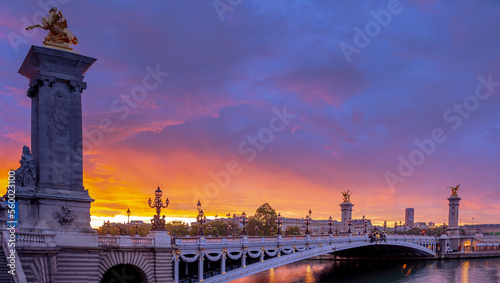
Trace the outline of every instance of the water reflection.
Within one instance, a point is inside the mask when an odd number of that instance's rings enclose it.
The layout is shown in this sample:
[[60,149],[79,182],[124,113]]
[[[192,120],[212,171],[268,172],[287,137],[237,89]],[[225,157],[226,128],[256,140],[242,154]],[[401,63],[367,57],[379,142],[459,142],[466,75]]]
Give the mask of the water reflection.
[[492,258],[492,259],[458,260],[413,261],[409,260],[391,261],[340,261],[318,260],[308,260],[272,269],[232,282],[239,283],[308,283],[351,282],[355,283],[376,282],[396,282],[425,283],[492,282],[500,282],[500,258]]
[[307,265],[307,266],[305,278],[305,283],[315,283],[316,281],[314,277],[312,269],[310,264]]
[[470,262],[468,261],[464,261],[462,264],[462,282],[467,283],[469,282],[469,272]]

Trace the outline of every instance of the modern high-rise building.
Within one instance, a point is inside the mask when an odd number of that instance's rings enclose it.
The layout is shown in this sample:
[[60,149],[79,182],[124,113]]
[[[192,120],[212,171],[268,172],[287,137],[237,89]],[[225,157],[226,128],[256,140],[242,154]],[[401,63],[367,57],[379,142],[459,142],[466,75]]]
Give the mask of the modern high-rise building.
[[408,226],[413,226],[414,224],[414,208],[406,208],[405,211],[405,224]]

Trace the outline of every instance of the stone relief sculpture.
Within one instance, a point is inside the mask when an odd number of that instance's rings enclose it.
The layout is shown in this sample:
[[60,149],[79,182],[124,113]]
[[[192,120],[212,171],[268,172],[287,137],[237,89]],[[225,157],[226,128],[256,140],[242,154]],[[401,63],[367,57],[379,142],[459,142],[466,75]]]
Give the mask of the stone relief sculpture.
[[16,175],[15,183],[16,187],[36,187],[36,179],[37,179],[35,162],[33,157],[28,146],[23,146],[22,154],[20,162],[21,165],[22,166],[15,170],[15,177]]
[[76,220],[77,216],[75,212],[74,212],[69,208],[65,206],[62,206],[61,210],[53,213],[53,217],[64,227],[69,226]]
[[69,126],[68,119],[67,115],[69,110],[69,103],[64,95],[61,91],[57,91],[54,95],[54,102],[52,106],[52,111],[53,125],[56,133],[61,137],[65,135],[68,130]]
[[340,193],[343,195],[343,202],[345,203],[349,203],[350,201],[350,197],[352,193],[351,194],[350,190],[345,191]]
[[67,29],[67,21],[61,11],[58,11],[56,7],[54,7],[49,10],[49,14],[42,18],[42,23],[30,26],[25,29],[28,30],[33,29],[37,27],[49,31],[49,32],[43,41],[44,45],[69,50],[73,50],[68,44],[78,44],[78,40],[71,31]]
[[7,213],[9,209],[9,208],[6,202],[5,201],[4,197],[0,197],[0,221],[4,221],[8,218]]

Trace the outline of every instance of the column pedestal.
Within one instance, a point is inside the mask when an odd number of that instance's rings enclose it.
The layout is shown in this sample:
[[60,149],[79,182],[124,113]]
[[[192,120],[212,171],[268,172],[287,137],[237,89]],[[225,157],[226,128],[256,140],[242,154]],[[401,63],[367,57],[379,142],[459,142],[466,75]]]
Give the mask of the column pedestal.
[[347,234],[349,229],[348,222],[351,219],[352,215],[352,207],[355,206],[351,203],[349,202],[345,202],[341,204],[340,203],[341,211],[341,233],[346,234]]

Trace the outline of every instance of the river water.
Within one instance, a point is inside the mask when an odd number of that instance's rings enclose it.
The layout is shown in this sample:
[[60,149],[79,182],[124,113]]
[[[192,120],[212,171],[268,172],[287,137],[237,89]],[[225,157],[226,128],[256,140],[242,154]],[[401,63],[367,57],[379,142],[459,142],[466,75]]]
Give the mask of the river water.
[[500,283],[500,258],[491,258],[487,259],[453,260],[425,260],[420,261],[412,260],[386,261],[343,261],[321,260],[307,260],[276,268],[233,281],[235,283],[300,283],[347,282],[353,283],[360,282],[366,283],[371,282],[376,283],[380,282],[441,283],[460,283],[464,282],[479,283]]

